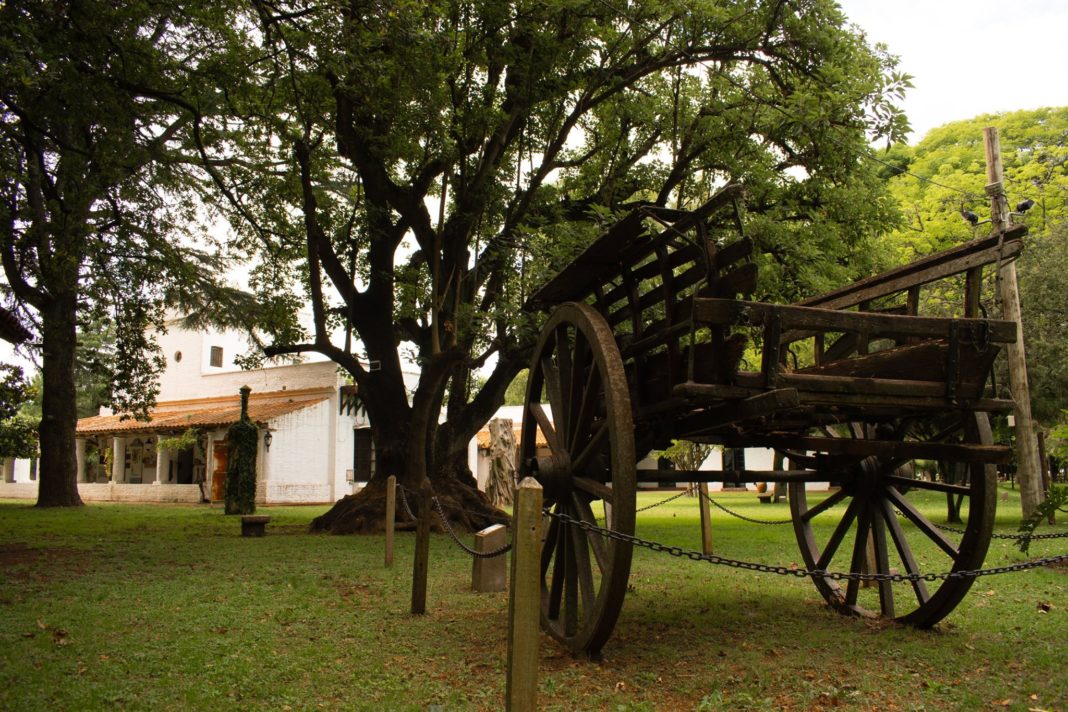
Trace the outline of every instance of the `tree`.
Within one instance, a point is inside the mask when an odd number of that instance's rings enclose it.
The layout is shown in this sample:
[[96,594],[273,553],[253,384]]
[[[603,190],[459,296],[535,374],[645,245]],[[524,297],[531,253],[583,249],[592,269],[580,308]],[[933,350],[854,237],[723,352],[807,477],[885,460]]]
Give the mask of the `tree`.
[[[838,6],[826,1],[678,3],[444,1],[393,4],[388,12],[362,3],[252,0],[266,52],[241,87],[230,92],[232,116],[209,127],[239,148],[240,162],[224,152],[207,157],[224,205],[262,261],[253,281],[265,299],[283,305],[287,278],[299,278],[312,305],[313,325],[305,334],[280,309],[268,355],[319,351],[352,375],[371,420],[378,472],[364,491],[342,500],[315,525],[339,533],[380,526],[385,475],[395,474],[411,489],[427,475],[455,519],[480,527],[495,516],[464,466],[466,444],[499,405],[515,375],[525,366],[538,320],[518,310],[526,295],[618,215],[641,200],[684,208],[698,205],[727,180],[747,185],[746,228],[760,245],[764,293],[788,297],[849,279],[873,264],[866,238],[895,217],[865,156],[869,137],[899,138],[908,126],[892,102],[909,83],[890,57],[847,29]],[[420,368],[419,383],[409,398],[402,375],[407,352]],[[358,353],[331,337],[337,331],[356,334],[365,351]],[[470,374],[495,362],[485,382],[476,387]]]
[[[1019,280],[1033,417],[1049,426],[1057,422],[1068,405],[1068,377],[1063,356],[1068,347],[1064,315],[1068,305],[1068,251],[1065,247],[1068,221],[1068,108],[1050,108],[981,116],[933,129],[917,146],[894,146],[886,161],[902,173],[890,179],[891,190],[907,219],[903,227],[886,235],[883,244],[902,262],[966,241],[987,228],[970,226],[959,214],[965,208],[985,217],[989,212],[989,200],[984,193],[986,178],[982,128],[995,124],[999,128],[1007,190],[1012,206],[1027,198],[1036,201],[1031,210],[1014,218],[1027,223],[1029,230],[1024,252],[1019,260]],[[1000,314],[993,286],[985,291],[984,309],[992,317]],[[1003,371],[997,381],[1008,383]]]
[[[186,198],[193,176],[180,149],[194,114],[180,107],[202,92],[205,82],[196,74],[210,67],[204,49],[219,35],[208,31],[212,8],[195,8],[192,4],[116,3],[76,0],[66,3],[7,2],[0,5],[0,108],[0,255],[9,295],[31,315],[40,336],[42,375],[41,464],[38,506],[79,506],[75,455],[77,328],[108,316],[115,329],[115,349],[111,367],[117,380],[110,396],[117,410],[143,413],[155,395],[155,373],[163,364],[145,327],[160,325],[164,299],[186,304],[198,297],[220,297],[212,286],[221,269],[219,259],[182,241],[184,228],[196,224],[195,206]],[[213,25],[224,28],[221,17]]]
[[36,386],[25,380],[22,369],[16,365],[0,364],[0,420],[0,458],[30,458],[38,456],[37,431],[39,419],[19,412],[36,394]]

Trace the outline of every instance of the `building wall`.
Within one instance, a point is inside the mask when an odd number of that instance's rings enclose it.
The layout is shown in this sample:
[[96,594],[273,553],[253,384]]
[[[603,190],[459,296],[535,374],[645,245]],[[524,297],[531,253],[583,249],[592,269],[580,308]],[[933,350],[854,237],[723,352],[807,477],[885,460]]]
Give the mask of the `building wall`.
[[313,503],[330,502],[354,491],[352,484],[347,481],[347,472],[352,469],[352,431],[360,422],[356,417],[337,414],[338,405],[336,396],[320,403],[270,421],[273,439],[269,453],[265,453],[264,483],[266,500],[270,503]]

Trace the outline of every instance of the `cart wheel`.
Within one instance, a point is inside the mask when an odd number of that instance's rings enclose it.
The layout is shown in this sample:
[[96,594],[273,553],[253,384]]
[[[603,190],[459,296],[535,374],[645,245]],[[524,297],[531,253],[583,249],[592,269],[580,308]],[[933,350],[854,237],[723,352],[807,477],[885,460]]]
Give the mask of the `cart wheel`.
[[[996,473],[993,464],[979,462],[963,463],[920,461],[869,456],[835,467],[831,479],[839,478],[840,489],[810,507],[804,483],[790,483],[789,494],[795,532],[806,567],[813,570],[918,574],[981,568],[991,537],[996,505]],[[827,577],[812,577],[817,588],[830,604],[843,613],[866,616],[881,616],[920,627],[931,627],[951,612],[970,588],[975,578],[906,582],[878,581],[865,590],[859,581],[848,581],[844,592],[837,582]],[[966,412],[877,426],[855,423],[841,437],[987,445],[992,441],[987,414]],[[950,525],[964,534],[941,529],[935,522],[946,520],[948,499],[953,499],[966,523]],[[941,475],[936,482],[921,478],[921,470],[936,468]]]
[[[521,438],[521,473],[534,476],[543,487],[545,506],[552,511],[627,535],[635,533],[635,460],[634,432],[627,381],[620,354],[610,328],[598,312],[585,304],[567,303],[556,309],[542,332],[530,369]],[[550,518],[546,521],[542,553],[542,628],[566,645],[571,651],[596,655],[610,636],[620,612],[627,587],[632,551],[632,545]],[[548,447],[539,450],[535,437],[540,433]]]

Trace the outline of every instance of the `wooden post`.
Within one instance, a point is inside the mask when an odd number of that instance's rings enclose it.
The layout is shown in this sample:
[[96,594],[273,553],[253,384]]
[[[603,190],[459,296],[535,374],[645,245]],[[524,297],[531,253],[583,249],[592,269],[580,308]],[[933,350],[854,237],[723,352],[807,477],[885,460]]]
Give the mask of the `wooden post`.
[[429,545],[432,511],[432,489],[428,480],[424,479],[420,487],[418,502],[418,515],[413,573],[411,613],[417,615],[425,614],[429,555]]
[[706,482],[698,483],[699,497],[699,506],[701,529],[702,551],[705,555],[709,555],[713,553],[710,513],[708,498],[708,485]]
[[537,709],[537,698],[539,631],[541,604],[540,566],[541,552],[542,487],[530,476],[522,481],[517,489],[513,523],[513,539],[510,594],[506,699],[506,709],[515,712],[532,712]]
[[[1037,444],[1039,455],[1041,470],[1041,479],[1043,498],[1048,497],[1052,481],[1049,460],[1046,453],[1045,442],[1045,434],[1040,428],[1037,433]],[[1050,511],[1047,520],[1050,525],[1055,524],[1055,512]]]
[[[1015,261],[1000,265],[999,279],[1003,318],[1016,323],[1017,342],[1009,344],[1007,349],[1010,386],[1015,405],[1017,457],[1023,515],[1030,516],[1042,499],[1040,484],[1040,468],[1031,411],[1018,285]],[[1011,216],[1003,185],[1003,173],[998,132],[994,126],[983,129],[986,156],[988,185],[986,191],[991,200],[991,220],[996,230],[1005,231],[1011,224]]]
[[385,567],[389,568],[393,566],[394,552],[394,541],[396,506],[396,475],[390,475],[387,479],[387,487],[385,511]]
[[[477,592],[495,592],[504,591],[507,587],[505,564],[506,560],[503,554],[495,557],[473,557],[472,578],[472,589]],[[495,524],[476,533],[474,541],[474,550],[479,553],[488,553],[503,548],[507,542],[507,528],[500,524]]]

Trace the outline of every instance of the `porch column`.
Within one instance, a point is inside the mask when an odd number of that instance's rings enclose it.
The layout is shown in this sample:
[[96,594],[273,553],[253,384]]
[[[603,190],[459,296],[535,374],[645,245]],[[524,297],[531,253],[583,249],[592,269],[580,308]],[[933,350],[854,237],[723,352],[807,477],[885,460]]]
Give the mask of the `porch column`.
[[117,436],[113,438],[113,455],[111,479],[113,483],[120,483],[125,481],[125,461],[126,439]]
[[76,438],[77,483],[86,482],[86,440],[81,438]]
[[158,448],[159,438],[157,437],[156,443],[157,447],[156,452],[155,479],[153,484],[169,483],[170,465],[172,458],[172,454],[170,450],[166,450]]

